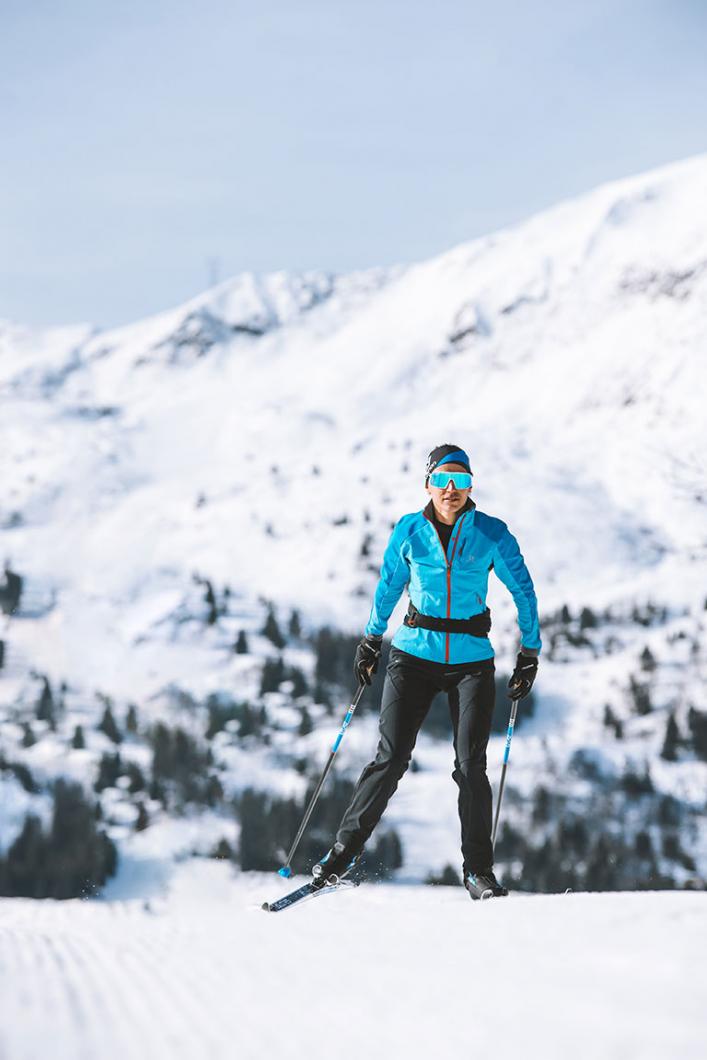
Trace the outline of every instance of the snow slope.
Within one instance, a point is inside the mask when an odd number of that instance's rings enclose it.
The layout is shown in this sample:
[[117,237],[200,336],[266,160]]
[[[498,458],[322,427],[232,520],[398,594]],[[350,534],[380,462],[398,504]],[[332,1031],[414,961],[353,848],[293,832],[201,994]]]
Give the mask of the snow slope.
[[[707,578],[705,343],[707,336],[707,155],[607,185],[506,230],[410,267],[335,277],[322,274],[241,276],[153,318],[101,334],[86,325],[34,333],[17,325],[0,325],[0,522],[3,552],[27,578],[28,612],[6,623],[7,668],[0,672],[0,751],[26,763],[43,783],[59,772],[85,778],[108,741],[90,731],[88,752],[68,748],[74,723],[94,729],[97,691],[113,698],[121,714],[135,700],[145,721],[178,712],[171,689],[202,702],[210,692],[254,697],[264,657],[274,649],[260,637],[264,598],[301,609],[307,629],[327,620],[352,633],[364,626],[389,526],[403,513],[425,505],[421,468],[431,446],[455,440],[471,451],[478,507],[504,518],[518,536],[534,578],[543,615],[565,605],[625,616],[608,622],[591,648],[543,656],[536,716],[514,745],[513,778],[528,799],[541,777],[566,777],[574,749],[594,749],[599,771],[651,764],[656,786],[704,812],[707,765],[688,750],[673,764],[659,758],[667,716],[673,710],[685,740],[690,705],[705,711],[704,601]],[[408,776],[389,814],[402,830],[413,876],[455,859],[457,825],[448,751],[421,740],[422,772]],[[222,751],[227,789],[250,784],[299,790],[303,779],[269,754],[233,742]],[[23,749],[21,724],[34,710],[37,672],[68,685],[66,729]],[[635,716],[625,691],[646,645],[657,657],[651,718]],[[509,596],[492,581],[490,599],[499,664],[507,666],[515,647],[514,613]],[[318,731],[300,739],[284,724],[277,751],[323,755],[336,723],[314,712]],[[208,629],[195,573],[231,590],[227,616]],[[356,772],[374,749],[375,727],[356,718],[341,764]],[[0,781],[9,812],[0,824],[0,843],[10,841],[29,802],[13,779]],[[666,621],[649,629],[629,616],[648,601],[667,611]],[[602,718],[607,703],[624,720],[624,743],[609,739]],[[707,866],[707,832],[702,825],[692,839],[698,865]],[[311,674],[313,657],[299,646],[284,652]],[[249,655],[231,651],[240,628],[250,635]],[[502,750],[495,740],[488,759],[495,776]],[[427,807],[445,806],[441,822]]]
[[389,1056],[411,1060],[470,1055],[516,1060],[520,1056],[552,1060],[621,1058],[625,1060],[696,1060],[703,1056],[706,1032],[704,942],[707,929],[707,896],[695,893],[529,896],[472,904],[461,888],[373,887],[319,899],[283,914],[265,915],[258,904],[286,886],[275,878],[231,878],[223,866],[195,861],[181,868],[167,893],[149,901],[55,902],[8,900],[0,903],[0,1054],[4,1060],[36,1060],[50,1051],[54,1060],[207,1060],[256,1060],[283,1055],[298,1057],[333,1051],[341,1060]]
[[[359,559],[361,543],[368,533],[376,562],[392,521],[425,503],[420,477],[428,449],[451,436],[471,451],[478,505],[506,519],[521,538],[544,607],[607,602],[640,592],[694,604],[705,581],[705,421],[702,406],[707,309],[707,156],[638,177],[610,184],[494,236],[474,241],[418,266],[338,278],[321,275],[238,277],[180,307],[130,327],[92,335],[84,328],[34,335],[7,326],[0,347],[4,547],[15,563],[58,591],[61,606],[50,629],[32,637],[31,652],[38,667],[60,679],[70,673],[118,694],[150,693],[163,683],[174,660],[155,658],[151,646],[156,625],[179,601],[195,569],[251,598],[260,594],[355,630],[366,620],[374,578]],[[506,625],[510,611],[498,600]]]

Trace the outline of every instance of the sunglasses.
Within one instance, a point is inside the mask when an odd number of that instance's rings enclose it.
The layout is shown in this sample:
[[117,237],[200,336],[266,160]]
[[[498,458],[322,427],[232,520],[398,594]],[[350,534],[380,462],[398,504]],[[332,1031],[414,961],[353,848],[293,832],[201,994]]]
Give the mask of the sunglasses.
[[472,488],[472,473],[456,472],[434,471],[429,478],[429,483],[436,488],[445,489],[451,481],[455,488],[460,490]]

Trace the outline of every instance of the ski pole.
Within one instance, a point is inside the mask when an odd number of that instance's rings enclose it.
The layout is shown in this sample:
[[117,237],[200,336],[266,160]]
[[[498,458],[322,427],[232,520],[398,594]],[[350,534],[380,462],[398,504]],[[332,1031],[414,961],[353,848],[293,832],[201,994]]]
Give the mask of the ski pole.
[[495,841],[503,793],[512,737],[517,714],[518,700],[513,699],[512,704],[507,731],[506,741],[503,760],[500,785],[492,834],[492,848],[495,847]]
[[281,876],[288,878],[292,875],[291,860],[298,846],[330,770],[347,728],[350,723],[357,706],[365,689],[366,685],[362,681],[348,709],[333,745],[326,765],[308,805],[302,821],[287,856],[285,864],[278,871]]

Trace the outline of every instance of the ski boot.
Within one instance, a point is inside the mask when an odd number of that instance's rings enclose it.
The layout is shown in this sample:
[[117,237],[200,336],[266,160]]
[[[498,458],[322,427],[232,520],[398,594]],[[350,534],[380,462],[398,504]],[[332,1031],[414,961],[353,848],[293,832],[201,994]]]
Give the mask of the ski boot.
[[352,854],[351,850],[346,848],[343,843],[336,842],[330,851],[317,863],[313,866],[312,871],[315,886],[320,887],[337,883],[347,875],[360,859],[360,853]]
[[480,872],[476,873],[465,870],[463,876],[465,886],[473,900],[484,899],[495,897],[508,896],[508,890],[499,883],[494,874],[492,866]]

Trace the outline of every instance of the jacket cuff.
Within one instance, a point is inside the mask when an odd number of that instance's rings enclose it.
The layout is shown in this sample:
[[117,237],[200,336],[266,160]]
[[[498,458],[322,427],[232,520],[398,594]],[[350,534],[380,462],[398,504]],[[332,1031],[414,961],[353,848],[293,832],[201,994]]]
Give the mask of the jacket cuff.
[[536,648],[529,648],[521,645],[520,652],[522,654],[529,657],[539,658],[540,650]]

